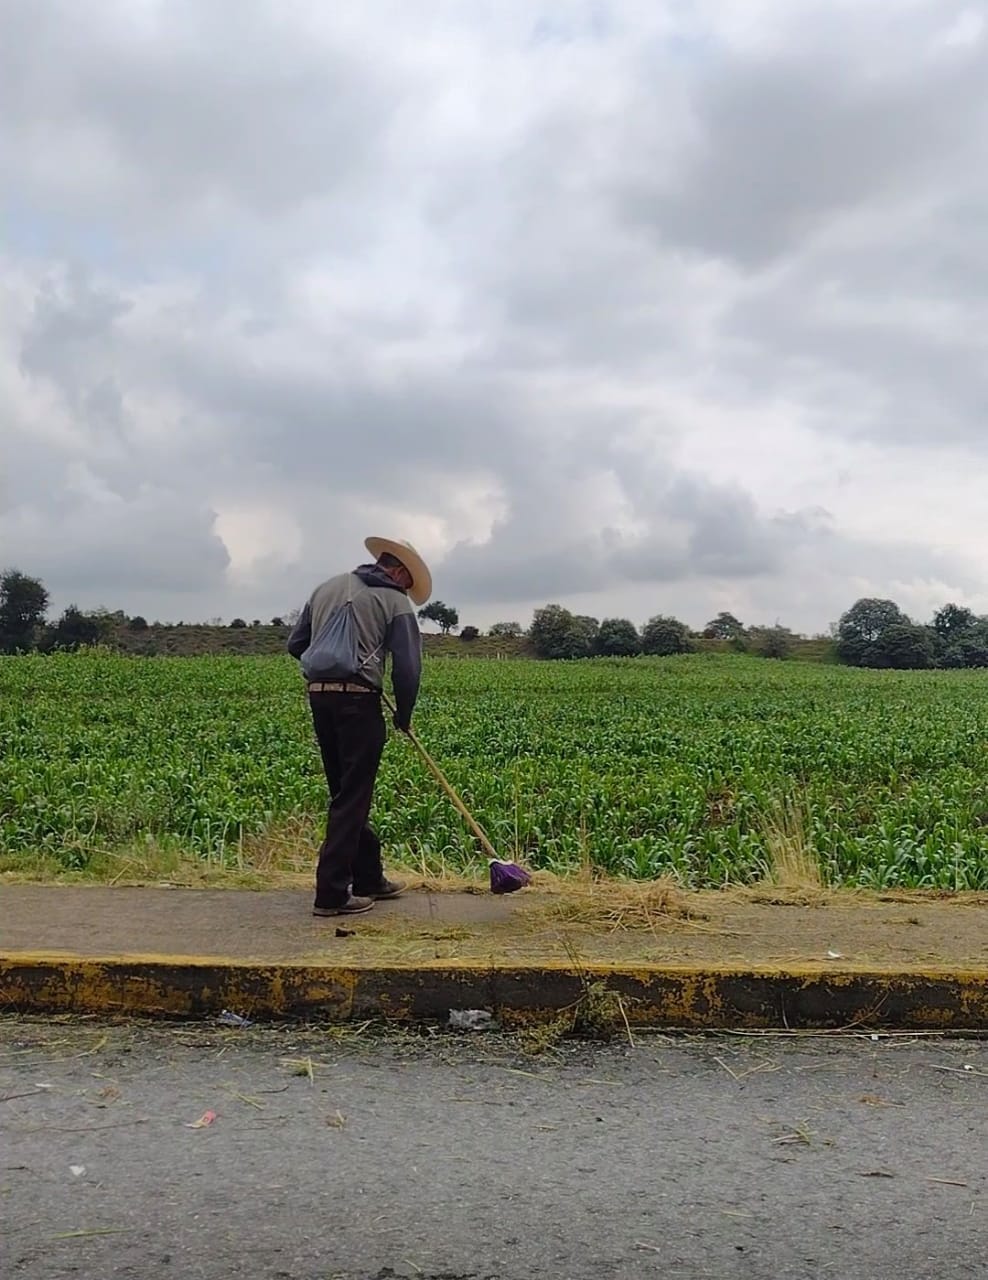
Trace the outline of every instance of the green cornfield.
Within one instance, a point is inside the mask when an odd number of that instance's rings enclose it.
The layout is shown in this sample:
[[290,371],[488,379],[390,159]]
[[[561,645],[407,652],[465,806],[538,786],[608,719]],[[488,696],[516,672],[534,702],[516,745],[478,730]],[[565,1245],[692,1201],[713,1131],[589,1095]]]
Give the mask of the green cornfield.
[[[988,675],[976,672],[875,672],[707,655],[667,659],[600,660],[572,663],[428,659],[415,727],[504,854],[557,873],[589,865],[605,873],[643,878],[671,875],[690,888],[748,882],[765,875],[771,834],[781,820],[794,822],[824,881],[835,886],[988,888]],[[309,819],[314,836],[325,806],[325,789],[297,667],[290,659],[230,657],[147,659],[90,653],[0,659],[0,870],[26,870],[38,859],[80,871],[95,854],[163,841],[213,863],[235,859],[245,840]],[[407,741],[394,734],[385,752],[373,815],[390,857],[433,868],[474,869],[480,861],[472,838]]]

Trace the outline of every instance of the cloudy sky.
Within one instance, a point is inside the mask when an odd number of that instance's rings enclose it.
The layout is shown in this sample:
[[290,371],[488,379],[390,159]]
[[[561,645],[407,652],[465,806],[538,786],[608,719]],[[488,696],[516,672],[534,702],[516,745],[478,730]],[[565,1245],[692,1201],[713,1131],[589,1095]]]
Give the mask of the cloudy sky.
[[951,598],[988,613],[988,562],[983,555],[988,424],[988,32],[982,5],[951,0],[179,0],[0,0],[0,562],[43,577],[56,607],[107,605],[156,618],[267,617],[299,605],[317,580],[361,561],[366,533],[410,538],[433,562],[437,594],[481,627],[552,601],[598,616],[674,613],[697,626],[721,609],[815,633],[862,594],[890,596],[921,620]]

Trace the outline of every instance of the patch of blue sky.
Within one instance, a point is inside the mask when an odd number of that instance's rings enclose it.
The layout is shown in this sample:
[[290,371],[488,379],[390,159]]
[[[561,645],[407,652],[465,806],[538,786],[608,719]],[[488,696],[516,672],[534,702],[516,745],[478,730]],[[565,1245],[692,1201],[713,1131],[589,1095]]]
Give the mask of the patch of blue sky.
[[92,269],[111,272],[119,278],[142,279],[168,272],[206,276],[221,277],[237,270],[237,252],[231,236],[212,233],[201,235],[156,235],[147,227],[131,233],[108,220],[65,215],[8,199],[0,204],[0,243],[6,251],[22,259],[63,260],[84,264]]

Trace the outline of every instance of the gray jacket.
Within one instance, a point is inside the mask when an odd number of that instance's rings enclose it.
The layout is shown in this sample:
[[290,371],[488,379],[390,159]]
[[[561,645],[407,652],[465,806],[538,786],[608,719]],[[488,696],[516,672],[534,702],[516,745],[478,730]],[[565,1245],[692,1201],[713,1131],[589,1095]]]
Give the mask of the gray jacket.
[[[366,564],[349,573],[338,575],[318,585],[307,602],[287,642],[288,653],[299,659],[311,643],[313,635],[318,635],[331,612],[344,604],[351,587],[354,620],[357,628],[359,654],[363,667],[355,680],[378,690],[383,688],[386,655],[390,653],[392,660],[391,669],[398,723],[403,728],[409,727],[420,684],[422,643],[414,609],[404,590],[375,564]],[[360,581],[353,585],[353,575]]]

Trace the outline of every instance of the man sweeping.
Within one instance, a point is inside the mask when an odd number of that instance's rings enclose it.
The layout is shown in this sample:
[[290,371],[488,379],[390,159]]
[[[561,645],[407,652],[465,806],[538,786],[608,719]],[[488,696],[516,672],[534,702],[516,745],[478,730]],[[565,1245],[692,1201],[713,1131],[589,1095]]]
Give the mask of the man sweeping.
[[380,841],[368,822],[386,732],[381,705],[386,657],[390,653],[396,727],[408,732],[419,689],[421,670],[421,639],[413,605],[422,606],[432,593],[432,578],[426,563],[409,543],[371,536],[364,544],[375,560],[324,582],[314,589],[287,642],[288,652],[300,661],[329,790],[327,831],[318,856],[314,916],[350,915],[370,911],[376,901],[398,897],[404,886],[385,877]]

